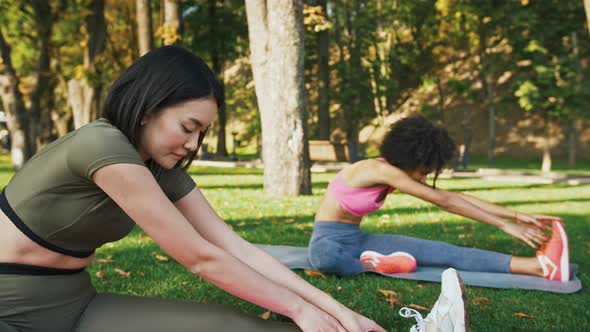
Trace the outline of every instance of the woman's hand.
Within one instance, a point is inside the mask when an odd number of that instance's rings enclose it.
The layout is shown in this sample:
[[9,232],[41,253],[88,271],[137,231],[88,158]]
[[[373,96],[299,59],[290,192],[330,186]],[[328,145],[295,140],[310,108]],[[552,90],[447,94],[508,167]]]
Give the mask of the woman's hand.
[[305,302],[302,307],[291,318],[303,332],[321,332],[328,331],[347,332],[347,330],[340,324],[338,320],[311,304]]
[[505,233],[510,235],[523,241],[533,248],[537,249],[537,244],[541,244],[547,240],[547,235],[543,232],[537,227],[533,225],[529,224],[518,224],[507,222],[500,227]]
[[534,225],[540,228],[548,229],[547,225],[555,221],[562,221],[562,218],[553,216],[539,215],[523,213],[515,211],[514,217],[514,221],[519,223],[524,224]]
[[358,326],[362,332],[386,332],[386,330],[377,324],[377,323],[370,319],[353,311],[351,311],[356,321]]

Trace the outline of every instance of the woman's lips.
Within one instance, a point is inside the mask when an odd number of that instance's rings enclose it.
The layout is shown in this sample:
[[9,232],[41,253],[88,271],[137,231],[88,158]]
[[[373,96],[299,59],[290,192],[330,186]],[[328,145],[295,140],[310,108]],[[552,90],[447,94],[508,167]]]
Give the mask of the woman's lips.
[[176,158],[181,159],[186,157],[185,153],[184,155],[183,155],[175,153],[172,153],[172,156],[173,154]]

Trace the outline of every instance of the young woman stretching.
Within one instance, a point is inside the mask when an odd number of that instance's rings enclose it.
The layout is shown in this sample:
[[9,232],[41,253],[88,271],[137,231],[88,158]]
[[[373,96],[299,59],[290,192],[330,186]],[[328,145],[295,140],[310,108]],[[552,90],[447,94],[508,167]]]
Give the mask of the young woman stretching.
[[[344,275],[354,274],[367,269],[388,273],[411,272],[417,266],[447,266],[466,271],[473,271],[530,274],[554,280],[569,281],[569,260],[567,236],[560,218],[522,213],[495,205],[465,194],[446,191],[425,185],[426,176],[434,171],[434,184],[444,165],[454,156],[455,145],[445,129],[435,126],[422,117],[414,116],[396,122],[386,136],[380,148],[381,158],[364,160],[345,167],[331,182],[316,214],[313,233],[309,245],[310,262],[317,270]],[[539,244],[544,245],[535,257],[517,257],[495,252],[458,246],[442,242],[419,239],[400,235],[380,235],[362,233],[359,227],[363,216],[377,210],[382,206],[387,195],[395,190],[411,195],[436,205],[449,212],[467,217],[496,227],[534,248]],[[553,236],[546,244],[547,236],[541,229],[547,228],[546,223],[552,223]]]
[[[294,331],[385,331],[373,321],[350,310],[300,278],[273,258],[236,235],[212,209],[185,169],[192,161],[223,100],[221,85],[203,61],[182,48],[170,46],[154,50],[136,61],[112,86],[106,100],[103,117],[57,140],[35,155],[10,181],[0,196],[0,330],[25,332],[104,331],[146,332],[151,331]],[[84,267],[92,261],[96,248],[126,236],[137,223],[162,249],[193,273],[241,298],[292,318],[297,325],[263,320],[224,306],[110,294],[97,294]]]

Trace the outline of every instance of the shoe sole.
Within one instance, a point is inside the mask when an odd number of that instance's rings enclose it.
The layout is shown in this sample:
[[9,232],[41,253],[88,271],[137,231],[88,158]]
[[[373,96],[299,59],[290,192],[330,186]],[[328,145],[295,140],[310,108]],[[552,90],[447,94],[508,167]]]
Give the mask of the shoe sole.
[[560,222],[557,222],[553,224],[556,226],[562,242],[563,247],[562,248],[562,253],[560,259],[560,272],[561,282],[565,282],[569,281],[570,277],[569,264],[569,243],[567,234],[563,226]]
[[416,263],[415,258],[411,255],[405,252],[398,251],[388,255],[384,255],[380,253],[373,251],[365,251],[361,253],[361,254],[359,259],[364,270],[367,271],[380,272],[375,270],[377,264],[374,260],[375,258],[382,257],[404,256],[412,259]]
[[462,297],[464,310],[464,315],[465,331],[468,332],[470,331],[469,325],[468,306],[466,293],[464,285],[462,281],[462,279],[459,273],[458,272],[456,273],[458,282],[462,293]]
[[458,285],[461,291],[461,297],[463,304],[464,315],[463,315],[465,331],[467,332],[470,330],[469,326],[468,307],[467,298],[464,284],[460,275],[459,272],[454,269],[452,269],[456,278],[453,279]]
[[380,253],[373,251],[365,251],[360,255],[360,259],[364,259],[362,258],[365,257],[369,256],[370,259],[372,257],[370,256],[379,257],[385,257],[404,256],[410,258],[415,261],[415,258],[411,255],[405,252],[398,251],[388,255],[384,255]]

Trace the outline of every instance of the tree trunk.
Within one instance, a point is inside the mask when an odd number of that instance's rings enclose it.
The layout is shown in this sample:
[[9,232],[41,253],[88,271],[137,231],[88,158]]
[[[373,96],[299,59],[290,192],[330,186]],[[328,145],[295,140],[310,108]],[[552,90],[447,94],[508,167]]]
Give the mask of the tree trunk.
[[[219,80],[223,83],[223,62],[221,58],[218,36],[217,27],[218,22],[216,10],[216,4],[217,0],[208,0],[209,12],[209,23],[211,34],[211,44],[209,48],[213,69]],[[218,122],[217,144],[216,155],[223,157],[227,157],[228,155],[226,140],[227,112],[224,106],[218,109]]]
[[153,47],[153,37],[151,11],[150,0],[136,0],[136,7],[137,23],[138,33],[139,55],[141,56],[150,51]]
[[472,139],[472,130],[470,126],[470,108],[466,104],[463,108],[463,116],[461,124],[462,129],[463,133],[463,142],[459,148],[459,158],[457,164],[455,165],[455,169],[459,169],[459,165],[465,171],[468,167],[469,160],[470,154],[470,147]]
[[588,29],[590,34],[590,0],[582,0],[584,1],[584,5],[587,22]]
[[486,54],[487,40],[487,34],[483,22],[483,17],[480,17],[479,42],[480,74],[483,91],[485,97],[488,110],[488,142],[487,155],[488,161],[492,161],[494,157],[495,143],[495,110],[493,100],[494,96],[493,83],[493,76],[488,67]]
[[552,162],[550,150],[550,126],[549,128],[550,122],[548,116],[546,116],[545,121],[545,131],[544,135],[543,154],[542,164],[541,171],[544,173],[551,172]]
[[486,75],[486,89],[487,95],[488,117],[488,151],[487,156],[489,161],[492,161],[494,159],[495,141],[495,109],[493,101],[494,96],[493,85],[493,81],[491,75]]
[[[350,61],[347,67],[353,71],[348,77],[348,87],[356,91],[361,91],[357,80],[361,79],[362,70],[360,41],[361,39],[359,27],[352,22],[353,17],[358,17],[360,10],[360,2],[357,0],[353,0],[352,4],[353,8],[351,12],[347,2],[345,2],[345,29],[348,33],[348,46],[350,54]],[[368,105],[364,102],[367,96],[360,95],[356,93],[349,97],[349,103],[347,119],[347,142],[349,149],[350,164],[360,160],[359,131],[358,129],[359,125],[360,111],[363,107]]]
[[438,115],[437,117],[439,121],[443,124],[445,123],[445,94],[444,89],[441,78],[437,76],[436,81],[437,89],[439,97],[438,104]]
[[163,32],[162,36],[164,45],[171,45],[175,44],[181,40],[180,23],[180,17],[179,12],[180,8],[179,4],[179,0],[164,0],[164,19]]
[[[325,29],[318,33],[318,68],[318,81],[319,85],[318,98],[318,122],[319,128],[318,135],[318,139],[323,140],[329,140],[330,136],[330,114],[329,105],[330,101],[329,97],[330,87],[329,45],[329,30]],[[327,0],[319,0],[318,5],[322,7],[322,11],[327,17]]]
[[36,82],[35,86],[31,95],[31,103],[29,113],[29,139],[32,144],[32,153],[33,153],[51,141],[52,136],[51,134],[53,125],[50,118],[51,107],[53,106],[53,91],[56,85],[51,83],[50,52],[50,41],[53,24],[53,17],[50,5],[48,1],[33,1],[32,3],[35,15],[35,19],[39,41],[39,57],[37,61]]
[[95,0],[90,5],[90,13],[86,18],[86,24],[88,33],[86,47],[84,53],[84,67],[86,74],[86,78],[74,78],[68,82],[68,102],[72,108],[73,113],[74,125],[76,129],[98,118],[101,108],[103,100],[102,99],[103,86],[100,72],[95,63],[96,56],[103,52],[105,46],[106,34],[106,27],[104,13],[104,0]]
[[[571,167],[575,167],[576,163],[576,157],[577,135],[577,124],[578,110],[574,108],[572,116],[570,120],[570,127],[568,141],[568,165]],[[579,61],[579,54],[577,33],[574,31],[572,34],[572,40],[573,52],[577,60]],[[577,65],[577,70],[575,90],[579,93],[580,87],[580,82],[582,79],[581,66]]]
[[568,141],[568,164],[571,168],[576,166],[576,159],[577,131],[577,119],[573,118],[575,119],[570,119],[569,127],[570,126]]
[[311,184],[307,136],[307,115],[304,104],[303,25],[302,1],[246,0],[246,8],[248,23],[252,66],[257,98],[261,116],[262,140],[262,152],[264,167],[264,187],[266,193],[275,196],[306,194],[311,194]]
[[12,64],[10,47],[5,40],[2,32],[0,28],[0,51],[7,76],[0,76],[0,96],[2,97],[3,107],[6,113],[7,122],[7,126],[10,133],[11,143],[11,157],[13,165],[18,171],[24,164],[33,154],[33,145],[28,134],[29,128],[29,124],[28,113],[24,103],[23,97],[19,89],[20,80],[16,73]]

